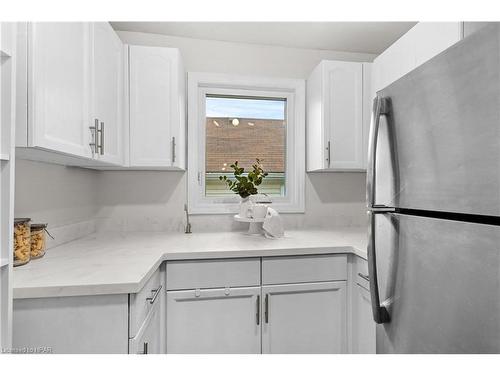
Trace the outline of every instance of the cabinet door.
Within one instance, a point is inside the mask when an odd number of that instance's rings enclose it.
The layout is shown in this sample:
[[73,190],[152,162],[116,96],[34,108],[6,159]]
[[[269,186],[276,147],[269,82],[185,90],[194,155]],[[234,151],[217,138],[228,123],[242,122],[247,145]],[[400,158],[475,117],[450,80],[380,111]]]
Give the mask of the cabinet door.
[[110,23],[93,23],[93,30],[93,122],[97,120],[100,131],[98,135],[99,140],[99,144],[102,148],[96,155],[98,159],[108,162],[118,164],[123,164],[123,136],[122,129],[123,125],[122,114],[123,90],[123,44],[109,24]]
[[167,353],[228,353],[255,354],[261,352],[261,334],[259,301],[260,297],[260,287],[253,287],[249,288],[232,288],[174,291],[167,291]]
[[[173,148],[175,134],[172,130],[174,123],[178,117],[178,102],[176,80],[178,57],[177,50],[168,48],[137,46],[129,46],[130,94],[130,166],[173,167],[176,149]],[[175,143],[179,142],[176,138]]]
[[156,305],[147,318],[135,338],[130,339],[129,352],[131,354],[161,354],[161,309],[160,305]]
[[89,145],[91,121],[89,117],[90,87],[90,37],[89,24],[76,22],[66,23],[53,23],[42,22],[30,24],[28,56],[29,66],[28,86],[30,106],[29,115],[29,145],[74,155],[87,157],[91,156],[91,150]]
[[363,169],[363,142],[362,103],[362,63],[330,61],[325,64],[324,78],[325,82],[324,90],[325,104],[324,122],[326,139],[328,169]]
[[346,322],[346,281],[336,282],[313,283],[267,286],[262,287],[263,305],[262,347],[263,353],[282,353],[293,354],[307,353],[311,354],[334,353],[345,353],[347,349],[346,338],[347,333]]
[[353,325],[354,323],[353,332],[354,337],[353,340],[353,352],[359,354],[372,354],[376,353],[376,326],[373,320],[372,314],[370,292],[362,286],[357,283],[354,288],[354,293],[355,297],[354,302],[355,303],[354,310]]

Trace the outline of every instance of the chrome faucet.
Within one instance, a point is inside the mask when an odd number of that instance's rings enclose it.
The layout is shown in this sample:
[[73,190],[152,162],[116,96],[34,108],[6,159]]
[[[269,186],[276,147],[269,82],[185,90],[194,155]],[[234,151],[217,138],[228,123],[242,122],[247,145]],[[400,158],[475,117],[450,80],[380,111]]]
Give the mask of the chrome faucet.
[[189,215],[188,211],[187,204],[184,204],[184,209],[186,217],[186,221],[185,232],[187,234],[193,233],[191,231],[191,225],[189,219]]

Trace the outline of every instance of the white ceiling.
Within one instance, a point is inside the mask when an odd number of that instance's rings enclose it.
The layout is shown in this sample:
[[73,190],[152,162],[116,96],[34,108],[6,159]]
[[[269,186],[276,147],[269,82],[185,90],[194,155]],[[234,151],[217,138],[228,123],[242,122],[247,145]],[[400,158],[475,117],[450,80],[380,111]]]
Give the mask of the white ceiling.
[[290,47],[319,49],[352,52],[361,52],[379,54],[413,26],[417,22],[111,22],[112,26],[117,30],[133,31],[212,40],[260,44]]

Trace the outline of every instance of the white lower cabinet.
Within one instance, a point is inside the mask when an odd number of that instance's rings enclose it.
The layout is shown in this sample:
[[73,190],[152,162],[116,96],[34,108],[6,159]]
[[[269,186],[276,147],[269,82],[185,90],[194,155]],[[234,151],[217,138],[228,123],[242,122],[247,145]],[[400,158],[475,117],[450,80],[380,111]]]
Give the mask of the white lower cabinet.
[[153,309],[136,336],[129,340],[129,354],[162,354],[161,341],[162,332],[161,327],[161,309],[158,303]]
[[359,284],[356,284],[354,291],[354,302],[356,306],[353,322],[354,323],[353,332],[353,353],[360,354],[371,354],[376,352],[376,326],[373,320],[372,315],[370,292]]
[[261,352],[260,302],[260,287],[244,287],[238,288],[199,289],[167,292],[167,353],[240,353],[257,354]]
[[346,353],[347,332],[346,321],[346,281],[328,282],[266,286],[262,287],[263,302],[262,352],[272,354],[278,353],[289,354],[323,354]]
[[352,278],[352,297],[351,301],[352,307],[351,311],[352,325],[352,352],[355,354],[371,354],[376,352],[376,325],[373,319],[368,271],[368,265],[366,260],[355,256],[354,261],[354,270]]

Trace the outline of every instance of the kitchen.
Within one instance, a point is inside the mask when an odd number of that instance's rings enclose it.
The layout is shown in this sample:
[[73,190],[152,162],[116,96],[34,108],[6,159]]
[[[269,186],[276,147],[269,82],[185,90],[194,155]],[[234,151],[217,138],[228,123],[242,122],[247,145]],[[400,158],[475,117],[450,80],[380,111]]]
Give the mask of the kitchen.
[[[5,352],[94,354],[241,354],[500,353],[499,194],[498,109],[490,105],[498,100],[498,55],[499,26],[493,22],[330,22],[316,28],[310,23],[275,23],[249,24],[205,22],[1,22],[2,84],[1,257],[1,346]],[[481,114],[480,132],[466,126]],[[461,285],[447,281],[455,275],[463,280]],[[480,241],[481,253],[470,243]],[[291,43],[287,35],[301,35]]]

